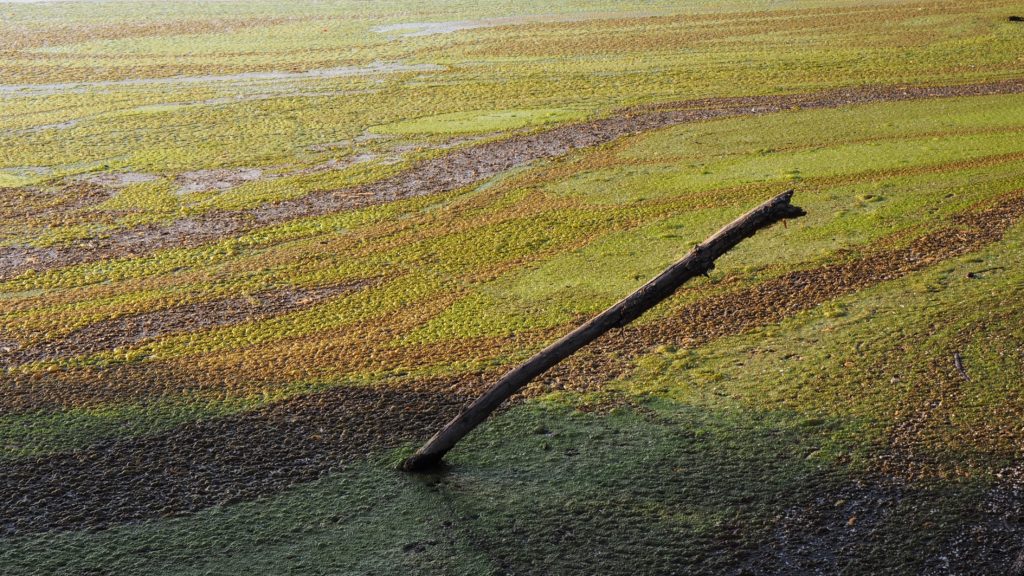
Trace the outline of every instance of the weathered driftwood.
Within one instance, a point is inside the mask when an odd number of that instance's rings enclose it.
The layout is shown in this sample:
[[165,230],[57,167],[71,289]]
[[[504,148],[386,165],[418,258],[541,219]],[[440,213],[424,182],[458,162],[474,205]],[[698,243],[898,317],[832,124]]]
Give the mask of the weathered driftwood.
[[403,468],[408,471],[421,471],[435,466],[454,445],[484,420],[503,402],[535,378],[598,337],[612,329],[626,325],[665,299],[689,279],[706,274],[713,268],[716,259],[761,228],[783,219],[804,215],[804,210],[789,204],[794,191],[790,190],[769,200],[733,221],[696,247],[686,256],[639,289],[507,373],[491,388],[465,409],[404,462]]

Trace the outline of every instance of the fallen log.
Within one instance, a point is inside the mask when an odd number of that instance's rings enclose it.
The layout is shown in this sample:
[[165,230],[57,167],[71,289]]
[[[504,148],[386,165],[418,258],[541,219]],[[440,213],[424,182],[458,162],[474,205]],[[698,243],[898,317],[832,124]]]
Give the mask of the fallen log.
[[403,469],[411,472],[427,470],[439,464],[443,457],[460,440],[488,417],[499,405],[538,376],[613,328],[625,326],[665,299],[689,279],[706,274],[713,269],[715,260],[760,229],[780,220],[801,216],[806,212],[790,203],[793,193],[792,189],[767,201],[738,218],[718,231],[651,281],[504,375],[487,391],[466,408],[403,463]]

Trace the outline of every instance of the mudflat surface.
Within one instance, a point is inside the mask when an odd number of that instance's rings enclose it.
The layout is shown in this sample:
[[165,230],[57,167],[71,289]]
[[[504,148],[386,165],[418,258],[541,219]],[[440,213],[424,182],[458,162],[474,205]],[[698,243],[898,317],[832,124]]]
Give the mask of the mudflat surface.
[[[0,460],[0,574],[13,574],[319,574],[1016,574],[1024,564],[1022,433],[1024,414],[1024,235],[1024,43],[1010,0],[864,5],[835,1],[754,6],[729,2],[555,3],[481,6],[298,2],[204,5],[98,2],[4,4],[0,14]],[[437,471],[409,476],[398,463],[503,373],[645,282],[736,215],[789,188],[807,215],[758,232],[637,322],[603,337],[534,382],[456,447]]]

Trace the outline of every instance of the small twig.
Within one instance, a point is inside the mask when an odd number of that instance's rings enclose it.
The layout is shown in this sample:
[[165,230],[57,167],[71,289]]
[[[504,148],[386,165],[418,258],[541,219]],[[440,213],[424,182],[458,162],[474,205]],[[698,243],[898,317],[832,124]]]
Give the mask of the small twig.
[[961,355],[959,352],[955,352],[953,356],[955,366],[957,370],[963,378],[967,381],[971,381],[971,379],[967,373],[964,367]]

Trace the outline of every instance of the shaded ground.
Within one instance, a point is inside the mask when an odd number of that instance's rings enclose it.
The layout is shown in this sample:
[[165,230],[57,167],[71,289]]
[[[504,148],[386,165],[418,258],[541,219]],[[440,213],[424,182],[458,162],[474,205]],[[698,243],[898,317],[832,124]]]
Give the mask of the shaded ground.
[[1024,91],[1024,81],[1012,80],[972,85],[926,87],[906,86],[879,86],[844,89],[810,94],[706,99],[627,109],[611,117],[463,148],[437,158],[424,161],[395,176],[369,184],[343,189],[314,192],[297,199],[278,202],[243,211],[217,210],[165,224],[150,224],[112,233],[87,245],[40,248],[20,246],[0,248],[0,280],[9,279],[28,270],[41,270],[104,259],[135,256],[163,248],[195,246],[264,226],[412,197],[453,190],[485,180],[509,169],[542,159],[558,157],[576,149],[603,144],[618,138],[676,124],[736,116],[774,113],[795,108],[805,109],[828,108],[874,102],[891,102],[930,98],[1020,93]]
[[[822,493],[807,502],[786,511],[748,563],[737,574],[780,574],[825,575],[855,573],[892,573],[895,566],[903,566],[906,572],[931,576],[946,575],[1014,574],[1012,568],[1024,537],[1023,507],[1020,498],[1021,486],[1005,485],[985,490],[969,486],[952,487],[938,483],[914,485],[884,477],[875,477],[855,481],[840,488]],[[915,530],[944,535],[930,542],[920,542]],[[925,519],[925,526],[914,526],[910,518]]]
[[437,393],[351,387],[281,402],[249,413],[203,421],[184,426],[166,434],[104,442],[81,451],[5,463],[0,479],[0,490],[5,496],[0,503],[0,520],[6,536],[35,531],[99,528],[130,521],[171,516],[272,493],[341,469],[353,459],[423,436],[452,417],[467,398]]

